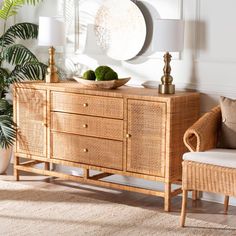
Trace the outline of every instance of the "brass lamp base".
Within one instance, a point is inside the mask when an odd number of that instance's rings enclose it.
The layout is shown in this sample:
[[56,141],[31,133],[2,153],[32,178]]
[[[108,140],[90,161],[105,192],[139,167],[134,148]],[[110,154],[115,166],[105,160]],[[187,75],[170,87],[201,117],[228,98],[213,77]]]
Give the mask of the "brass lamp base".
[[170,56],[169,52],[166,52],[164,56],[164,60],[165,64],[163,70],[164,74],[161,78],[161,84],[159,86],[159,93],[162,94],[174,94],[175,92],[175,86],[176,85],[172,84],[173,79],[171,75],[170,76],[171,70],[170,64],[171,58],[171,54]]
[[173,84],[160,84],[159,87],[159,93],[162,94],[174,94],[175,92],[175,85]]
[[59,78],[58,76],[56,67],[49,66],[47,69],[47,73],[45,78],[45,82],[48,83],[57,83],[59,82]]
[[49,49],[49,56],[50,54],[49,61],[49,65],[47,69],[47,72],[45,80],[46,83],[55,83],[59,82],[59,79],[57,69],[55,65],[54,54],[55,56],[55,48],[51,47]]

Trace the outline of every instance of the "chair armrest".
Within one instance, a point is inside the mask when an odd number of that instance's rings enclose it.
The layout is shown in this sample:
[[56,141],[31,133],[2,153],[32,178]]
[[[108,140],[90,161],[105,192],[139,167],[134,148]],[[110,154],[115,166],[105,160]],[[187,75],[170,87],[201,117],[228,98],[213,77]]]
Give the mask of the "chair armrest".
[[198,151],[204,151],[213,148],[215,148],[217,143],[218,129],[221,123],[221,113],[220,106],[217,106],[210,111],[206,113],[198,120],[185,132],[184,137],[184,142],[188,149],[193,152]]

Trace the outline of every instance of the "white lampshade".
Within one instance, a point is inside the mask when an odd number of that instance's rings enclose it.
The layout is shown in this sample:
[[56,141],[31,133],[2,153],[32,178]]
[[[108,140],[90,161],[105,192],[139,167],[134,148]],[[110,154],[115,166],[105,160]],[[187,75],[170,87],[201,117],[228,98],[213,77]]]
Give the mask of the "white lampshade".
[[184,22],[183,20],[171,19],[159,19],[154,21],[155,24],[153,36],[154,37],[153,44],[153,51],[154,51],[177,52],[182,51],[184,46]]
[[65,26],[64,21],[62,17],[39,17],[39,26],[38,41],[38,45],[43,46],[63,46],[65,43]]

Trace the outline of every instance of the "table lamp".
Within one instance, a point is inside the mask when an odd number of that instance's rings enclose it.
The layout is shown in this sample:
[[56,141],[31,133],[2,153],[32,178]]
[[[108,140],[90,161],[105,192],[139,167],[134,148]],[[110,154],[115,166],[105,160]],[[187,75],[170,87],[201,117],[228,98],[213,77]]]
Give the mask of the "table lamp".
[[63,46],[65,43],[65,25],[62,17],[39,17],[39,26],[38,41],[38,45],[41,46],[49,46],[49,65],[47,69],[47,72],[45,80],[48,83],[54,82],[53,83],[59,82],[59,79],[56,66],[55,65],[55,61],[54,57],[55,53],[55,46]]
[[164,61],[165,65],[163,69],[164,74],[161,78],[161,84],[159,84],[159,93],[162,94],[174,94],[175,92],[175,86],[176,85],[172,84],[173,79],[171,75],[170,76],[171,70],[170,63],[172,55],[168,52],[179,52],[183,50],[184,42],[184,24],[183,20],[173,19],[159,19],[155,21],[153,50],[156,51],[163,51],[165,52],[164,57]]

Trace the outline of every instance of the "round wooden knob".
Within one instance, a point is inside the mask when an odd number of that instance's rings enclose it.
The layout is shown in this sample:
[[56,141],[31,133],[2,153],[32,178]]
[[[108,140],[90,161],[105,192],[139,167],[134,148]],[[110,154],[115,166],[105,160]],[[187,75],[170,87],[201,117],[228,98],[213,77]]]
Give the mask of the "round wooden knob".
[[83,149],[83,152],[86,152],[84,153],[88,152],[88,149],[84,148],[86,149]]
[[83,128],[87,128],[89,126],[87,124],[83,124]]
[[83,105],[84,107],[88,107],[88,103],[84,103]]
[[131,134],[126,134],[126,138],[130,138],[131,136]]

